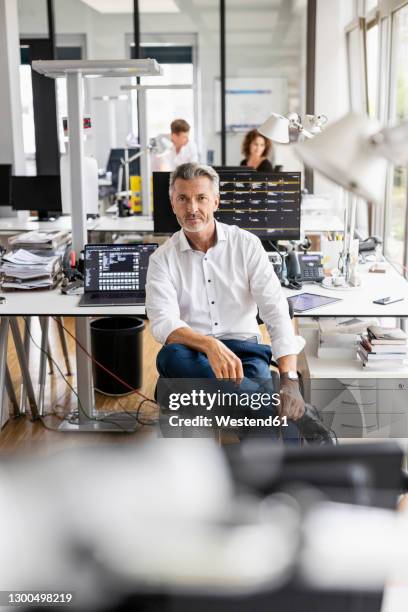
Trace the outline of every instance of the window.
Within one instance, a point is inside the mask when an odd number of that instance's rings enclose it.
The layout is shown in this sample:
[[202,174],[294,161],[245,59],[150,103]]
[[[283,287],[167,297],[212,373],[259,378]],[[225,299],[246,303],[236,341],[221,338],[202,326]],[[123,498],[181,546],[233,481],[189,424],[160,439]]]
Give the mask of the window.
[[[166,42],[153,44],[146,42],[141,46],[141,56],[153,58],[160,63],[164,74],[159,77],[144,77],[140,79],[141,84],[146,86],[151,85],[153,89],[147,89],[146,93],[147,117],[147,132],[149,137],[153,137],[159,134],[170,132],[170,123],[176,118],[183,118],[191,125],[191,137],[195,140],[195,107],[196,101],[194,95],[194,47],[190,44],[181,44]],[[132,131],[136,136],[138,132],[137,121],[137,96],[136,91],[131,91]],[[165,89],[154,89],[158,84],[160,87],[168,85]],[[132,49],[134,43],[130,43],[130,55],[133,56]],[[187,86],[183,89],[172,86]],[[132,84],[136,85],[136,79],[132,79]]]
[[[161,64],[163,71],[163,76],[159,77],[143,77],[140,84],[147,85],[151,85],[158,84],[160,78],[160,85],[191,85],[190,89],[153,89],[147,90],[146,95],[147,108],[149,109],[148,116],[148,133],[151,137],[161,133],[169,133],[171,121],[177,118],[183,118],[191,125],[191,135],[194,139],[194,109],[193,86],[193,65],[190,60],[190,63],[165,63]],[[172,49],[170,46],[166,49]]]
[[378,117],[379,110],[378,105],[379,64],[379,25],[375,22],[372,26],[367,29],[366,41],[367,49],[367,78],[368,108],[369,116],[373,118]]
[[350,110],[358,113],[365,112],[367,108],[367,94],[365,72],[365,34],[364,19],[359,19],[347,30],[347,56],[349,84],[349,90]]
[[[408,3],[393,14],[392,23],[392,73],[390,94],[391,96],[390,119],[397,122],[408,119],[408,73],[407,69],[408,61]],[[407,198],[408,186],[407,167],[395,167],[392,172],[391,189],[388,207],[388,230],[386,238],[386,254],[394,261],[402,266],[407,264],[407,251],[406,247],[407,227]]]
[[[20,84],[22,111],[23,137],[25,159],[33,161],[35,157],[35,153],[36,149],[35,144],[35,131],[34,120],[33,97],[31,73],[31,67],[29,63],[20,65]],[[27,165],[26,170],[31,174],[35,174],[35,161],[33,168],[31,163]]]

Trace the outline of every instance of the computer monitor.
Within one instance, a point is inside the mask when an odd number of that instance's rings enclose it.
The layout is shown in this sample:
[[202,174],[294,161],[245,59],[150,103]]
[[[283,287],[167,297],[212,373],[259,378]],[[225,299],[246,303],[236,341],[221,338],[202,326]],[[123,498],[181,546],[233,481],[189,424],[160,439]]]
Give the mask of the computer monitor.
[[162,171],[160,172],[153,172],[153,211],[154,233],[159,234],[172,234],[180,229],[179,225],[171,207],[169,192],[169,188],[170,172],[166,171]]
[[[121,165],[121,159],[125,159],[125,148],[112,148],[110,151],[106,170],[112,173],[112,184],[114,188],[120,190],[125,189],[124,185],[118,187],[118,179],[119,169]],[[129,176],[140,176],[140,158],[138,158],[129,164]],[[128,158],[130,158],[139,152],[140,152],[140,149],[134,148],[128,148]],[[124,182],[125,172],[123,169],[123,180]]]
[[157,244],[150,243],[146,244],[91,244],[85,245],[85,278],[84,287],[85,291],[97,292],[104,291],[145,291],[146,278],[150,255],[157,249]]
[[222,173],[226,172],[230,173],[237,172],[255,172],[255,169],[250,167],[244,166],[212,166],[214,170],[218,173]]
[[[179,225],[171,207],[169,195],[169,190],[170,172],[166,171],[160,172],[153,172],[153,210],[154,232],[158,234],[174,233],[180,229]],[[253,173],[254,169],[236,166],[212,166],[219,173],[235,173],[239,171],[242,173]]]
[[43,175],[39,176],[13,176],[11,182],[11,192],[12,207],[16,210],[34,210],[42,212],[62,212],[61,191],[60,176],[56,175]]
[[300,240],[301,175],[297,172],[265,173],[249,172],[245,169],[235,172],[219,172],[220,180],[220,205],[214,216],[217,220],[224,223],[236,225],[255,234],[264,241],[290,240]]
[[11,164],[0,164],[0,206],[11,206],[11,171],[12,167]]
[[[264,242],[282,240],[300,240],[301,173],[259,173],[247,168],[241,168],[234,170],[223,168],[218,171],[220,179],[220,206],[214,217],[221,222],[236,225],[255,234]],[[176,218],[172,210],[168,193],[170,172],[153,172],[153,216],[155,233],[174,233],[180,229]]]

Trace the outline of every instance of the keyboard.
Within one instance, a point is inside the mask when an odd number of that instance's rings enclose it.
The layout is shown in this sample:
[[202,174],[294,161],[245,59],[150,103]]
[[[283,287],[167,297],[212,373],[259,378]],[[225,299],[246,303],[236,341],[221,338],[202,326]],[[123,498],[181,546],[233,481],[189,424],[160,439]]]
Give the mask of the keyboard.
[[92,293],[84,293],[79,303],[79,306],[121,306],[145,305],[145,295],[141,294],[115,291],[116,292]]
[[111,292],[107,291],[102,293],[91,293],[86,295],[90,295],[90,299],[106,299],[113,300],[117,298],[123,299],[121,298],[133,299],[141,297],[145,297],[139,294],[125,291],[113,291]]

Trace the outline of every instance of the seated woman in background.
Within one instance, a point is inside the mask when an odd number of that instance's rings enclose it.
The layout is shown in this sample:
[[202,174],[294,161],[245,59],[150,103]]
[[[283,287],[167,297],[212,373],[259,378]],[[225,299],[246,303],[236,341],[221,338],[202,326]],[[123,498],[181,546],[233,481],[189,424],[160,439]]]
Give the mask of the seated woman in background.
[[272,172],[273,168],[271,162],[267,159],[272,147],[272,141],[263,136],[255,129],[253,129],[246,134],[242,146],[242,152],[245,157],[239,165],[251,167],[260,172]]

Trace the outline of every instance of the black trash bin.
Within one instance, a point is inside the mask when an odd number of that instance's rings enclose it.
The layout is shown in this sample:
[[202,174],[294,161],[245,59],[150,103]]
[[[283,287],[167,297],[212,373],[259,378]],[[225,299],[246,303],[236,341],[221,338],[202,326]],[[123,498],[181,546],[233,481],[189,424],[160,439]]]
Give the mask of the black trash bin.
[[[124,316],[122,317],[103,317],[91,322],[91,339],[92,355],[98,362],[125,382],[133,389],[138,389],[142,386],[143,374],[143,332],[145,325],[143,321],[135,317]],[[93,370],[94,386],[97,391],[110,395],[124,395],[132,392],[130,388],[120,382],[93,361]]]

